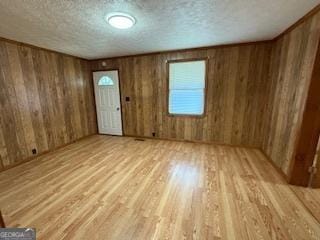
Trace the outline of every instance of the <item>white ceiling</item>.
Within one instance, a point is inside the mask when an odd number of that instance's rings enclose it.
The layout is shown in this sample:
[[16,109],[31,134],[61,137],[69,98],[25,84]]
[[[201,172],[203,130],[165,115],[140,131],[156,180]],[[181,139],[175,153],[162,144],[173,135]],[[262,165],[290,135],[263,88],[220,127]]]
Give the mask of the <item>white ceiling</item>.
[[[186,0],[0,0],[0,36],[6,38],[89,59],[144,53],[167,50],[180,49],[272,39],[320,3],[320,0]],[[114,11],[123,11],[131,14],[137,19],[137,23],[131,30],[120,30],[114,29],[106,23],[104,19],[105,15]]]

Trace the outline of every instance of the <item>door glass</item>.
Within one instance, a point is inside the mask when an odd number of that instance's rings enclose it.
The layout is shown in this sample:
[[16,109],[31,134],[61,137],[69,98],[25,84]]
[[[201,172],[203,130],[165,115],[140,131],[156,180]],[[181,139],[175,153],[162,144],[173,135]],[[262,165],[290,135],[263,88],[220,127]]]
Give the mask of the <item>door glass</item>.
[[104,76],[100,78],[98,82],[98,85],[101,86],[113,86],[114,84],[113,80],[109,77],[108,76]]

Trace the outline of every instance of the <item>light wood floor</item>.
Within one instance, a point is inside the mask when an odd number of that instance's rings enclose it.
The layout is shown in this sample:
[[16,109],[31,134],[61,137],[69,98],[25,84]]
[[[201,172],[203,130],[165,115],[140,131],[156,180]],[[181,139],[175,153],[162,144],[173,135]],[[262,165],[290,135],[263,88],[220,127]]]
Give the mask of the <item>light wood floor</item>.
[[291,187],[298,197],[309,210],[316,219],[320,222],[320,189],[302,188],[304,187],[291,186]]
[[159,140],[134,141],[133,138],[100,136],[94,136],[41,157],[33,161],[7,171],[0,173],[0,205],[8,226],[37,227],[38,239],[188,239],[320,239],[320,225],[298,198],[290,187],[272,167],[259,150]]

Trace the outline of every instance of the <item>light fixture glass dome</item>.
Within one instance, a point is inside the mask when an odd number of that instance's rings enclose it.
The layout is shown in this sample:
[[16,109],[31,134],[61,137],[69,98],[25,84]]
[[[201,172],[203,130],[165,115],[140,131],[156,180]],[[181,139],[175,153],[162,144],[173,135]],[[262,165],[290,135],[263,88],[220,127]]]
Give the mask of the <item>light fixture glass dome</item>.
[[135,18],[132,16],[128,14],[119,12],[113,12],[115,13],[108,14],[106,17],[106,21],[112,26],[119,29],[127,29],[132,27],[136,22]]

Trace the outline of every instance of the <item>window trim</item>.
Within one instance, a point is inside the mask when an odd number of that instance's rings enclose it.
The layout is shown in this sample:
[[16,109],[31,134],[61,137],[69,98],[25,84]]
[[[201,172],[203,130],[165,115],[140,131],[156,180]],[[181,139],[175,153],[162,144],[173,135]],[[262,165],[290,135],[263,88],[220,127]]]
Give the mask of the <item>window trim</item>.
[[[167,60],[166,63],[167,78],[166,85],[167,83],[166,90],[166,110],[167,116],[172,117],[179,117],[198,118],[203,118],[206,116],[207,110],[207,98],[208,78],[208,68],[209,58],[207,57],[204,57],[200,58],[181,59],[171,60]],[[204,85],[205,83],[204,90],[204,110],[202,114],[201,115],[193,114],[173,114],[169,112],[169,100],[170,84],[169,86],[170,80],[170,64],[173,63],[193,62],[194,61],[204,61],[205,63],[205,80]]]

